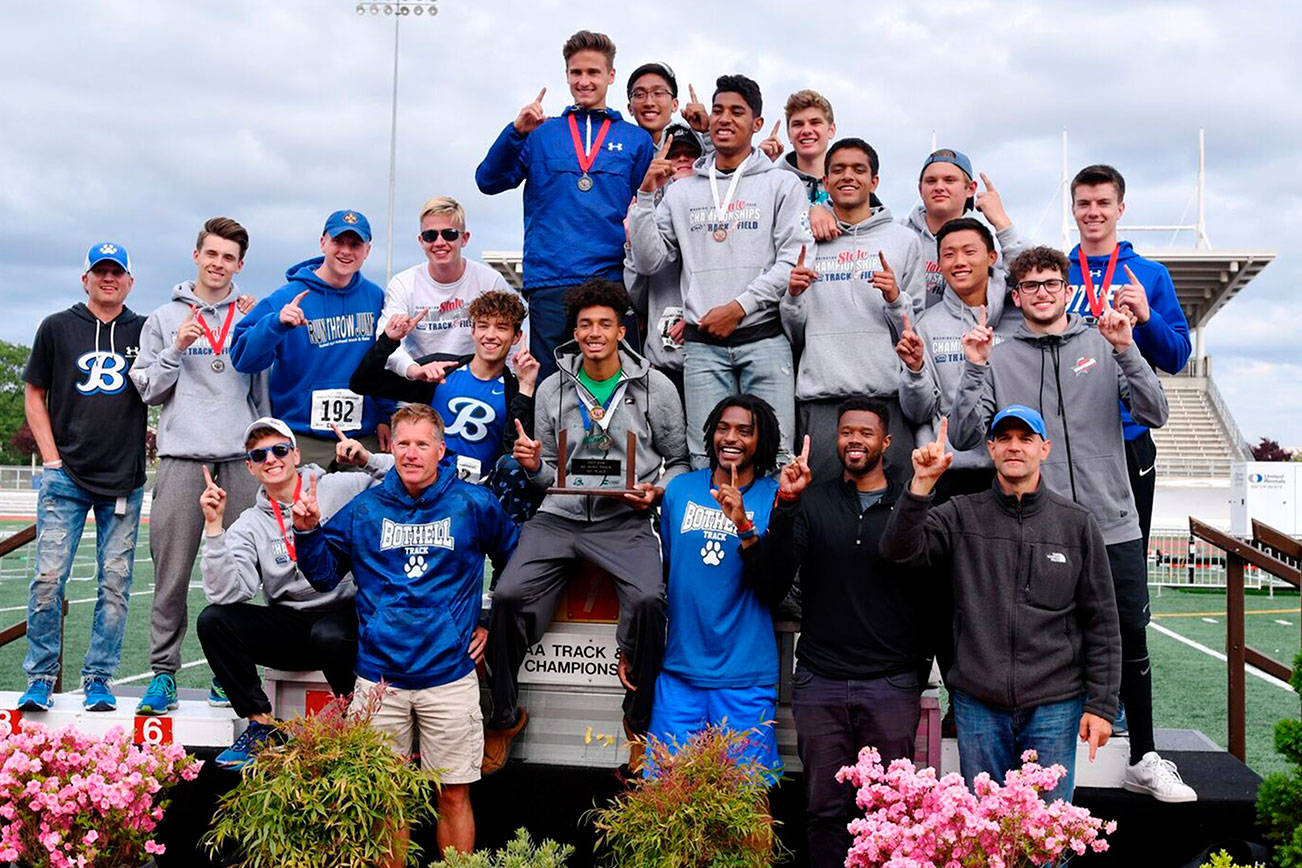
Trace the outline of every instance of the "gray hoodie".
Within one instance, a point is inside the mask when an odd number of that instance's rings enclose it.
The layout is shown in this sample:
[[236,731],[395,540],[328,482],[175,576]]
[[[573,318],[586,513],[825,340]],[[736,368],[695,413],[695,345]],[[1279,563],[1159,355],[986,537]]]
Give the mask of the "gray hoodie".
[[[621,397],[606,411],[611,446],[603,451],[597,443],[585,443],[585,429],[578,389],[590,395],[577,378],[583,359],[576,340],[558,346],[555,355],[558,370],[543,381],[536,393],[534,435],[542,444],[542,465],[531,481],[542,489],[554,485],[557,459],[557,434],[563,427],[567,432],[568,487],[588,487],[623,488],[627,432],[632,431],[636,438],[635,467],[637,481],[666,485],[672,478],[690,469],[685,438],[685,425],[681,402],[673,384],[642,357],[622,343],[619,352],[627,385]],[[539,511],[586,522],[626,514],[634,508],[616,496],[546,495]],[[618,472],[602,476],[576,472],[575,458],[619,463]]]
[[1153,428],[1162,427],[1168,416],[1168,403],[1157,376],[1134,344],[1118,354],[1098,330],[1071,313],[1065,332],[1053,335],[1036,334],[1022,324],[1011,338],[992,348],[988,365],[965,362],[950,420],[950,436],[956,449],[980,445],[997,410],[1015,402],[1035,408],[1044,416],[1053,449],[1041,467],[1044,481],[1053,490],[1089,509],[1098,522],[1107,545],[1141,539],[1140,527],[1128,476],[1119,405],[1124,402],[1136,422]]
[[[939,303],[945,291],[945,282],[937,261],[937,246],[935,236],[928,227],[924,205],[918,204],[901,223],[918,234],[922,242],[925,263],[927,291],[924,307],[929,308]],[[997,232],[990,226],[995,239],[997,256],[994,274],[991,279],[990,290],[991,295],[1002,293],[1005,288],[1008,263],[1024,250],[1032,246],[1030,240],[1020,235],[1014,223],[1005,229]],[[963,216],[977,219],[989,226],[983,215],[975,210],[968,210]]]
[[[878,397],[895,397],[899,387],[901,366],[893,347],[903,329],[902,314],[920,314],[923,282],[921,243],[911,231],[894,223],[887,207],[875,207],[868,218],[854,225],[837,221],[842,234],[830,241],[816,243],[807,254],[806,264],[820,276],[807,290],[794,297],[785,295],[780,306],[783,326],[794,346],[802,347],[794,396],[799,400],[833,399],[864,393]],[[881,256],[895,273],[900,293],[889,306],[871,280],[881,268]]]
[[[239,290],[233,284],[227,296],[212,306],[195,295],[193,280],[175,285],[171,299],[149,315],[141,334],[140,352],[129,374],[144,403],[162,406],[157,435],[158,455],[206,461],[230,461],[244,454],[242,435],[249,422],[270,413],[265,372],[252,375],[236,372],[229,355],[235,324],[244,316],[234,307]],[[216,356],[205,334],[183,351],[175,349],[176,334],[194,306],[215,338],[219,339],[229,311],[234,311],[221,354]]]
[[[302,610],[329,608],[354,596],[356,589],[350,574],[332,591],[322,593],[312,588],[289,555],[266,489],[259,487],[255,505],[243,511],[225,532],[214,536],[205,536],[200,566],[205,596],[211,604],[224,605],[252,601],[260,590],[266,603]],[[365,472],[327,474],[317,465],[311,464],[298,468],[304,487],[315,477],[322,521],[326,521],[360,492],[380,483],[393,464],[392,455],[373,454]],[[281,503],[287,533],[292,536],[289,513],[293,505]]]
[[[924,345],[924,368],[916,373],[903,366],[900,385],[901,412],[917,427],[917,443],[923,444],[935,441],[939,419],[950,414],[965,361],[961,338],[978,323],[979,310],[968,305],[947,285],[941,303],[926,310],[914,326]],[[995,329],[994,343],[998,345],[1017,331],[1023,323],[1023,316],[1002,291],[993,293],[987,288],[987,324]],[[984,442],[967,450],[954,449],[954,469],[989,468],[993,466]]]
[[[802,245],[813,243],[808,221],[809,202],[802,182],[792,173],[782,169],[761,152],[753,149],[731,202],[725,203],[727,236],[723,243],[713,240],[713,232],[719,226],[708,171],[712,157],[698,159],[692,175],[668,186],[657,208],[654,193],[639,192],[629,215],[631,261],[638,274],[654,275],[676,259],[682,262],[681,282],[686,322],[694,327],[711,308],[736,300],[745,312],[739,330],[766,324],[777,328],[778,306]],[[724,195],[732,175],[719,175],[716,181],[720,196]]]
[[683,344],[672,344],[666,333],[671,324],[683,318],[683,309],[680,265],[674,262],[652,275],[640,275],[634,268],[631,253],[626,247],[624,282],[635,310],[646,323],[646,338],[643,349],[646,359],[659,370],[683,371]]

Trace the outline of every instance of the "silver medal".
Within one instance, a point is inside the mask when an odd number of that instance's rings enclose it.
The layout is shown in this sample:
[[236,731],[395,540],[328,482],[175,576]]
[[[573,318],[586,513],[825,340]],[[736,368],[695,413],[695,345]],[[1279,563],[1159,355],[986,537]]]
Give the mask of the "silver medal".
[[588,174],[584,173],[577,181],[577,187],[582,192],[588,192],[593,188],[594,184],[593,180]]
[[226,366],[224,361],[220,358],[214,358],[211,363],[212,370],[219,373],[224,371]]

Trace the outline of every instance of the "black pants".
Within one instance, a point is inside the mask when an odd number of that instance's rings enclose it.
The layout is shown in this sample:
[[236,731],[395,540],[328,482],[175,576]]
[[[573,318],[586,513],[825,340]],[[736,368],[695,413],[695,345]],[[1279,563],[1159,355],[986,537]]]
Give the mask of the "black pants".
[[304,611],[278,605],[263,606],[245,603],[227,605],[209,605],[199,615],[196,626],[198,637],[212,671],[226,692],[236,713],[242,718],[273,711],[270,702],[263,689],[256,665],[288,670],[321,670],[337,696],[352,693],[357,645],[357,617],[352,604],[324,610]]
[[846,824],[861,814],[856,808],[854,787],[836,781],[835,776],[842,767],[856,763],[859,750],[866,746],[877,747],[884,767],[895,759],[914,759],[916,733],[919,725],[921,688],[917,673],[908,672],[886,677],[860,680],[825,679],[798,663],[793,679],[793,713],[797,732],[798,750],[804,770],[807,794],[807,823],[808,857],[811,868],[840,868],[853,841]]
[[1141,529],[1143,548],[1146,557],[1150,537],[1155,491],[1156,471],[1155,473],[1156,448],[1150,432],[1146,429],[1140,436],[1125,442],[1125,448],[1128,474]]
[[1130,743],[1130,763],[1135,763],[1147,752],[1154,749],[1152,690],[1152,673],[1146,639],[1146,628],[1150,618],[1150,604],[1147,586],[1147,563],[1141,539],[1106,546],[1117,603],[1122,651],[1122,664],[1120,698],[1125,707]]
[[518,702],[517,674],[530,646],[542,638],[577,559],[587,559],[611,575],[619,599],[620,617],[616,636],[621,653],[631,660],[629,677],[639,690],[626,692],[623,708],[631,729],[640,735],[649,727],[655,681],[662,663],[666,639],[666,600],[659,544],[647,515],[634,513],[586,523],[541,512],[525,524],[517,548],[492,593],[492,610],[486,654],[493,708],[489,726],[503,729],[513,723]]

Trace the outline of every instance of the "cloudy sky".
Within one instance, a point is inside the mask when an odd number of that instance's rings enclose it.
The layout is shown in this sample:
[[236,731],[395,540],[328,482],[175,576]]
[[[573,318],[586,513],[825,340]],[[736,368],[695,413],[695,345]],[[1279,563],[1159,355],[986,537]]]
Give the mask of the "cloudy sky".
[[[566,94],[560,45],[581,27],[609,32],[620,47],[615,67],[624,74],[646,59],[664,59],[703,92],[721,72],[741,71],[759,80],[774,119],[787,92],[814,86],[834,103],[840,134],[865,136],[882,154],[881,198],[899,215],[916,204],[916,172],[935,129],[940,145],[966,150],[999,187],[1016,222],[1040,241],[1058,242],[1059,131],[1070,131],[1070,166],[1112,162],[1127,175],[1130,223],[1192,222],[1198,127],[1207,127],[1207,230],[1216,248],[1276,250],[1280,257],[1209,325],[1207,339],[1219,384],[1246,435],[1302,444],[1299,303],[1291,297],[1302,273],[1290,236],[1302,222],[1300,19],[1292,4],[969,2],[823,4],[798,17],[789,2],[615,4],[439,0],[439,15],[403,18],[401,38],[395,269],[415,262],[417,210],[430,194],[453,194],[470,211],[471,251],[519,248],[520,192],[485,198],[474,186],[473,171],[494,136],[545,85],[549,113],[562,109]],[[41,316],[83,298],[77,272],[90,242],[110,238],[129,245],[137,268],[131,307],[146,313],[167,298],[171,285],[194,275],[190,256],[197,227],[209,216],[226,213],[247,225],[253,238],[241,285],[258,296],[276,289],[287,266],[315,254],[323,217],[337,207],[368,213],[378,233],[366,274],[383,281],[394,19],[355,13],[353,0],[233,0],[221,3],[133,2],[7,3],[0,84],[0,291],[5,303],[0,339],[28,343]],[[1170,234],[1134,236],[1140,248],[1173,246]]]

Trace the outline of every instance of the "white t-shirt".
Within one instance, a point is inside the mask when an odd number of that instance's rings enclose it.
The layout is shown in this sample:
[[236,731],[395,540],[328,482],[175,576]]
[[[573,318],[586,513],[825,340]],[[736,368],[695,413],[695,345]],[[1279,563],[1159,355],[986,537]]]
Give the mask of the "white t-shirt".
[[387,320],[394,314],[413,316],[422,309],[429,308],[429,313],[404,340],[387,361],[386,368],[403,376],[415,359],[435,353],[462,355],[473,353],[470,321],[466,310],[474,299],[486,291],[511,289],[500,274],[481,262],[465,259],[465,269],[460,279],[450,284],[438,283],[430,276],[427,263],[423,262],[394,275],[386,289],[383,308],[377,334],[383,332]]

